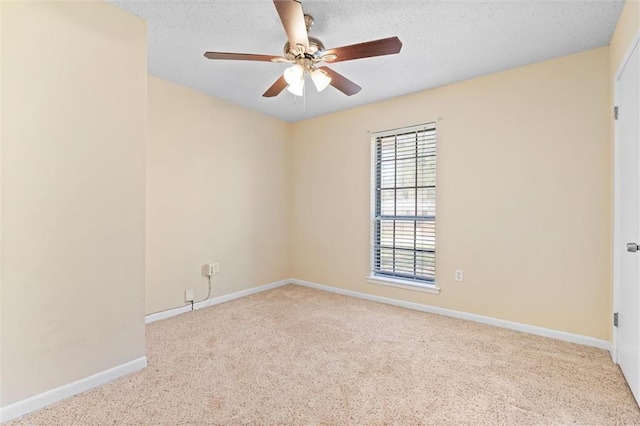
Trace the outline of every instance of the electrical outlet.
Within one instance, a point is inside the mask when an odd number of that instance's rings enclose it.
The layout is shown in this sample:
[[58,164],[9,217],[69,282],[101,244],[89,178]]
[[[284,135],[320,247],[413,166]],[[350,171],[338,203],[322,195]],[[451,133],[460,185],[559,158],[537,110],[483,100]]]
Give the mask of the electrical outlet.
[[464,275],[462,270],[455,270],[455,280],[461,282],[463,281]]
[[185,293],[185,302],[192,302],[194,299],[194,295],[193,290],[186,290]]
[[219,263],[215,262],[217,263],[208,264],[207,267],[207,271],[206,275],[209,276],[213,275],[219,272],[220,271],[220,267]]

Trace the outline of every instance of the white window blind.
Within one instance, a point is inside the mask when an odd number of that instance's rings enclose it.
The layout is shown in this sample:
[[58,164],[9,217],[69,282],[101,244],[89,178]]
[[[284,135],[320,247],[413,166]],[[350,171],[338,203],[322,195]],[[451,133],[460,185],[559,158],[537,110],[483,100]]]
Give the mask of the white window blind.
[[435,235],[436,223],[436,136],[435,123],[373,134],[374,179],[373,246],[373,276],[385,277],[432,284],[435,280],[435,267],[436,245]]

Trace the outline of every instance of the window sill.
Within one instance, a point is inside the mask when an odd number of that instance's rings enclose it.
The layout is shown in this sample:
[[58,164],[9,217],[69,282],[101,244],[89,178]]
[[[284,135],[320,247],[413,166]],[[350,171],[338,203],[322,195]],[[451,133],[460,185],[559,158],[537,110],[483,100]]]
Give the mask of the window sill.
[[410,282],[398,279],[395,279],[377,276],[370,276],[366,278],[367,282],[371,284],[381,285],[404,289],[428,293],[435,294],[439,294],[441,289],[434,284],[423,284]]

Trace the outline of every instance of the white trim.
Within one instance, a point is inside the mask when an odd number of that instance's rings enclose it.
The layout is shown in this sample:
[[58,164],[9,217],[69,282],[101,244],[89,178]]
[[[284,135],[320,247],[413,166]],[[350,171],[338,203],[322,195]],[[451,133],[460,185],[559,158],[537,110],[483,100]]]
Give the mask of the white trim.
[[630,59],[637,44],[640,43],[640,30],[638,30],[633,39],[621,61],[617,69],[615,76],[615,81],[619,80],[622,74],[622,72],[627,63]]
[[141,357],[139,358],[79,380],[50,390],[34,396],[9,405],[0,409],[0,422],[5,422],[27,414],[64,399],[78,394],[99,386],[116,379],[143,369],[147,366],[147,357]]
[[378,276],[370,276],[365,279],[369,284],[381,285],[404,289],[434,294],[440,294],[440,288],[433,284],[427,284],[415,283],[398,279],[395,279]]
[[596,338],[519,323],[499,319],[485,316],[416,303],[353,291],[296,279],[292,279],[291,283],[303,286],[339,294],[392,305],[415,310],[447,316],[455,318],[477,322],[527,333],[540,336],[552,338],[569,342],[606,350],[610,350],[611,345],[609,341]]
[[[291,279],[288,279],[256,287],[213,298],[200,302],[194,303],[193,310],[200,309],[226,302],[253,294],[269,290],[291,283]],[[192,310],[190,305],[185,306],[160,312],[151,314],[145,316],[145,323],[148,324],[160,320],[172,317]]]
[[[618,311],[619,305],[619,278],[621,248],[621,240],[619,235],[620,221],[620,193],[619,146],[619,125],[618,121],[614,120],[613,127],[613,223],[612,253],[613,255],[612,273],[613,277],[612,314]],[[614,97],[613,106],[617,105],[619,100],[618,83],[622,75],[624,68],[630,59],[635,49],[640,42],[640,31],[639,29],[620,63],[614,77],[613,86]],[[611,326],[612,330],[611,357],[614,363],[618,364],[618,356],[617,351],[618,339],[617,335],[618,329],[614,326],[612,321]]]
[[373,273],[374,269],[375,232],[376,190],[376,159],[375,138],[372,134],[369,141],[370,151],[370,210],[370,221],[369,225],[370,237],[369,258],[370,260],[369,273]]
[[[29,398],[9,405],[0,409],[0,423],[11,420],[42,408],[46,406],[96,387],[128,374],[141,370],[147,366],[147,357],[142,357],[137,359],[79,380],[75,382],[53,389]],[[213,298],[194,304],[194,309],[199,309],[215,305],[292,283],[290,279],[276,282],[252,288]],[[172,317],[190,311],[191,305],[148,315],[144,318],[146,324],[163,319]]]
[[391,136],[395,135],[399,133],[408,133],[420,131],[425,130],[436,130],[436,120],[430,122],[422,124],[402,127],[397,128],[388,130],[381,131],[371,132],[371,137],[375,139],[375,138]]
[[[620,251],[618,247],[620,243],[620,238],[619,234],[620,222],[619,214],[620,210],[620,191],[619,150],[618,122],[614,119],[613,128],[613,208],[612,214],[613,216],[612,245],[612,270],[613,289],[612,300],[612,314],[618,311],[619,303],[618,299],[619,287]],[[612,342],[610,354],[613,362],[618,364],[617,351],[617,328],[611,322],[612,334]],[[617,73],[613,83],[614,89],[614,107],[619,99]]]
[[[194,304],[194,310],[222,303],[289,284],[293,284],[339,294],[420,311],[442,315],[486,324],[565,341],[611,351],[611,346],[610,342],[596,338],[503,320],[485,316],[410,302],[353,291],[296,279],[288,279],[244,290],[218,297]],[[0,409],[0,423],[14,419],[64,399],[107,383],[121,377],[143,369],[147,366],[147,357],[142,357],[137,359],[73,382],[9,405]],[[149,323],[181,314],[190,310],[190,306],[187,306],[145,316],[145,323]]]

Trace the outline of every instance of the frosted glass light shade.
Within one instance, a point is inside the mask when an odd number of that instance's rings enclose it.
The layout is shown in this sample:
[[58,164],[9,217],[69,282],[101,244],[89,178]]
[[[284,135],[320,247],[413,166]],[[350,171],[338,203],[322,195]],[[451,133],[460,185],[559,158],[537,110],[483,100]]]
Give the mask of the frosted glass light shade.
[[291,67],[287,68],[284,72],[284,77],[286,82],[290,85],[296,85],[303,78],[304,70],[300,65],[296,64]]
[[318,91],[319,92],[323,91],[331,82],[331,78],[327,75],[325,71],[317,69],[311,73],[311,77]]
[[287,87],[287,90],[297,96],[303,96],[304,88],[304,80],[305,79],[301,78],[295,82]]

